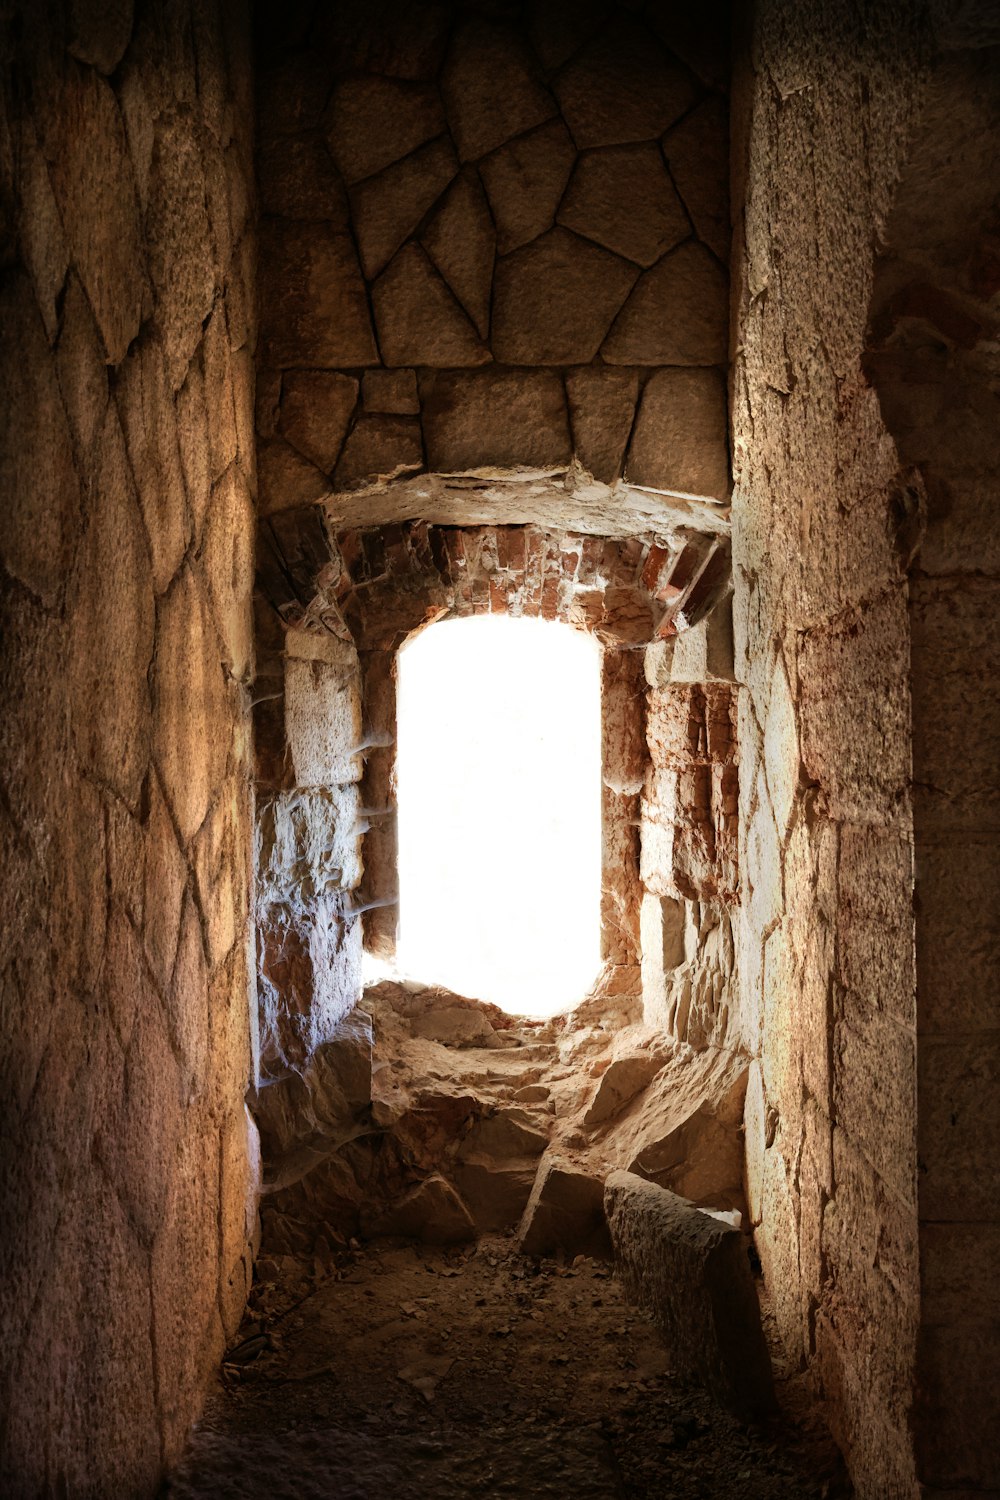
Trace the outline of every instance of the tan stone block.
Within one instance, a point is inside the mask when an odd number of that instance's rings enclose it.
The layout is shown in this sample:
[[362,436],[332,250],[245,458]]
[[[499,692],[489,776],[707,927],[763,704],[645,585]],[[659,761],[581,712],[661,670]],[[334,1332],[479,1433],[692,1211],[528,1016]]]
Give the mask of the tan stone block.
[[727,354],[728,288],[726,275],[713,256],[699,244],[690,240],[667,255],[639,278],[630,298],[617,317],[601,351],[607,363],[633,365],[683,365],[706,366],[725,364]]
[[33,284],[37,303],[49,340],[55,342],[60,326],[58,303],[69,269],[70,255],[52,188],[48,168],[36,141],[31,122],[26,119],[21,122],[18,143],[19,152],[18,179],[20,202],[17,229],[23,259]]
[[306,505],[311,505],[326,497],[332,490],[332,481],[281,437],[261,441],[258,447],[258,500],[260,517],[265,517]]
[[421,234],[421,243],[467,313],[482,338],[488,338],[496,235],[491,216],[478,175],[467,168],[457,179]]
[[485,371],[476,373],[436,373],[421,381],[428,466],[434,472],[450,473],[486,468],[548,468],[568,463],[571,449],[562,382],[554,372]]
[[79,449],[86,453],[101,428],[108,401],[108,375],[99,333],[88,302],[77,276],[72,271],[67,278],[62,311],[62,321],[56,351],[56,372],[72,434]]
[[645,385],[625,467],[628,480],[637,485],[724,500],[729,494],[729,475],[725,388],[721,374],[714,370],[657,370]]
[[579,149],[654,140],[688,109],[696,97],[696,88],[687,73],[665,54],[642,23],[620,15],[611,26],[590,42],[560,72],[554,86],[564,118]]
[[72,542],[78,524],[80,493],[70,435],[45,331],[26,277],[14,277],[0,295],[0,322],[5,350],[0,386],[0,475],[5,499],[0,511],[0,550],[6,569],[50,604],[58,598],[68,569]]
[[420,415],[420,404],[415,370],[396,370],[370,370],[365,372],[362,378],[362,403],[366,412],[399,415]]
[[497,250],[501,255],[509,253],[551,229],[576,157],[573,143],[562,121],[557,119],[510,142],[484,159],[478,167],[488,195],[497,234]]
[[204,377],[201,360],[192,361],[176,399],[177,431],[185,488],[195,534],[199,535],[211,494],[210,443]]
[[[845,1001],[845,1018],[835,1021],[833,1041],[833,1097],[836,1120],[903,1202],[916,1200],[916,1141],[914,1131],[916,1076],[916,1050],[913,1032],[872,1009],[868,1004]],[[872,1087],[872,1079],[878,1079],[877,1089]]]
[[80,762],[134,807],[149,758],[150,710],[147,674],[153,656],[154,626],[149,555],[129,473],[121,430],[112,408],[104,425],[93,488],[93,507],[73,589],[72,630],[73,735]]
[[368,178],[407,156],[445,130],[444,114],[436,88],[383,77],[367,76],[338,80],[326,116],[327,137],[333,157],[348,185]]
[[[54,138],[47,144],[53,188],[72,257],[94,312],[109,363],[118,363],[138,331],[147,284],[136,194],[122,121],[112,89],[95,73],[72,64],[63,75]],[[152,226],[149,244],[157,244],[157,226]],[[155,252],[148,260],[156,282]]]
[[406,417],[363,415],[358,419],[345,444],[334,475],[334,485],[337,490],[347,490],[379,480],[385,481],[402,473],[420,470],[423,466],[423,448],[419,421]]
[[173,821],[161,791],[158,778],[154,773],[149,780],[149,812],[147,826],[143,939],[148,962],[161,994],[166,992],[173,972],[181,920],[181,909],[188,872],[188,866],[178,845]]
[[[558,223],[643,267],[650,267],[691,233],[687,216],[667,173],[659,147],[652,143],[644,145],[610,147],[580,156],[558,212]],[[635,212],[637,204],[642,204],[642,213]]]
[[161,330],[170,384],[177,390],[181,385],[202,336],[203,325],[213,306],[217,284],[216,257],[211,223],[207,211],[207,187],[200,144],[192,115],[175,107],[158,117],[150,174],[146,229],[150,272],[154,290],[156,326]]
[[558,226],[531,244],[500,260],[495,277],[492,341],[496,359],[512,364],[583,364],[593,360],[617,312],[634,284],[636,273],[633,265]]
[[281,383],[279,424],[282,435],[323,473],[332,473],[357,401],[358,381],[330,371],[288,371]]
[[229,755],[232,732],[232,710],[220,661],[221,654],[203,586],[190,569],[184,568],[160,603],[154,683],[155,726],[154,749],[163,788],[183,841],[187,843],[198,830],[221,783]]
[[846,826],[841,830],[838,875],[837,929],[838,964],[843,984],[864,1002],[912,1027],[916,1017],[913,968],[914,921],[911,883],[912,845],[907,833],[870,826]]
[[673,181],[681,196],[699,237],[724,262],[728,261],[732,234],[729,213],[729,120],[726,100],[714,93],[688,114],[664,139],[663,148]]
[[351,191],[352,218],[365,277],[370,281],[379,275],[403,243],[415,230],[455,176],[458,169],[454,151],[449,140],[445,136],[420,148],[410,156],[356,185]]
[[152,1251],[152,1312],[157,1384],[166,1462],[176,1462],[187,1439],[189,1426],[200,1411],[210,1373],[223,1350],[223,1333],[218,1304],[219,1237],[218,1233],[219,1133],[204,1108],[193,1106],[187,1112],[178,1140],[165,1208]]
[[180,916],[174,967],[165,991],[167,1016],[172,1044],[182,1068],[181,1085],[184,1099],[188,1101],[205,1093],[208,1082],[209,1033],[209,972],[206,959],[202,914],[190,888],[184,894]]
[[572,421],[574,450],[581,463],[596,478],[609,483],[621,476],[627,443],[632,430],[638,393],[638,377],[635,372],[592,367],[567,371],[566,386]]
[[360,683],[356,667],[332,667],[317,661],[310,662],[290,659],[285,663],[285,717],[287,742],[291,753],[296,781],[302,787],[342,784],[359,780],[363,770],[360,758],[354,753],[361,740]]
[[223,665],[229,677],[237,682],[248,682],[253,668],[253,639],[251,606],[254,572],[254,506],[243,476],[234,463],[214,486],[202,542],[202,564],[214,620],[223,649]]
[[236,458],[237,437],[229,334],[224,302],[219,300],[205,326],[202,349],[209,437],[210,471],[213,481],[217,480]]
[[921,1218],[937,1220],[990,1219],[996,1211],[990,1170],[1000,1151],[1000,1042],[994,1034],[951,1037],[921,1036],[917,1057],[919,1185]]
[[527,49],[512,29],[477,15],[465,18],[453,37],[442,77],[442,90],[450,127],[463,161],[475,160],[554,116],[557,112],[555,103],[542,83]]
[[421,247],[411,242],[402,248],[372,287],[372,296],[383,359],[388,366],[474,366],[489,362],[491,354]]
[[210,968],[214,971],[227,957],[237,939],[239,919],[246,905],[241,888],[247,872],[240,867],[235,831],[240,815],[246,811],[241,805],[235,787],[230,787],[213,804],[193,843],[192,857],[195,879],[194,886]]
[[324,224],[266,220],[260,226],[259,264],[260,268],[261,351],[266,362],[280,367],[313,366],[332,368],[368,366],[379,362],[370,324],[366,294],[351,238]]
[[151,554],[154,591],[159,594],[165,591],[176,572],[191,537],[191,518],[184,500],[184,484],[174,405],[168,382],[162,348],[156,338],[136,342],[123,363],[116,386],[116,401]]

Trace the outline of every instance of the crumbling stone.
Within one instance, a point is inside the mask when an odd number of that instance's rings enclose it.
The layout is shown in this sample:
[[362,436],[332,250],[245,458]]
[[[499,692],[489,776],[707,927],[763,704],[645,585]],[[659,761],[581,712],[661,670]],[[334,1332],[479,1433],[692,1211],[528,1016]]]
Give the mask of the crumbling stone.
[[742,1234],[665,1189],[625,1171],[609,1176],[605,1193],[607,1220],[616,1258],[630,1295],[650,1310],[667,1340],[676,1373],[705,1383],[718,1399],[749,1415],[760,1416],[773,1411],[775,1405],[770,1361],[762,1330],[758,1303]]
[[604,1186],[602,1180],[576,1167],[567,1160],[551,1157],[542,1160],[518,1232],[519,1243],[525,1254],[546,1255],[561,1251],[572,1254],[606,1255],[610,1248],[603,1203]]
[[615,1057],[601,1076],[594,1096],[583,1117],[583,1124],[593,1126],[605,1122],[621,1111],[638,1094],[644,1089],[663,1065],[663,1058],[652,1052],[638,1052]]

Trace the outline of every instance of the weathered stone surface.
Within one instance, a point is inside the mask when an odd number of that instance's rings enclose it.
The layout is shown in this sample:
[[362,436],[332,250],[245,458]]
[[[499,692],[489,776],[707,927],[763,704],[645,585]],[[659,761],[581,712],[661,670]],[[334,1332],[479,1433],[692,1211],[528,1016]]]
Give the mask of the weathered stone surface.
[[[278,424],[282,435],[323,474],[333,473],[358,397],[358,382],[350,377],[329,371],[300,370],[287,372],[282,379],[280,412]],[[302,496],[306,500],[316,496]]]
[[372,1094],[372,1029],[370,1016],[356,1010],[338,1022],[329,1038],[319,1044],[301,1072],[290,1072],[261,1086],[253,1108],[268,1161],[273,1162],[306,1141],[315,1150],[323,1149],[318,1137],[325,1136],[338,1145],[350,1135],[357,1118],[370,1106]]
[[345,490],[380,480],[386,480],[401,473],[420,469],[424,465],[420,424],[416,419],[386,415],[362,415],[357,421],[345,445],[333,479],[337,490]]
[[596,478],[610,483],[620,476],[623,470],[626,447],[633,427],[639,382],[636,372],[599,368],[583,368],[567,371],[566,386],[572,423],[574,452],[586,469]]
[[683,206],[669,178],[657,144],[605,148],[580,156],[558,213],[558,223],[647,268],[689,235],[690,228]]
[[407,369],[394,370],[367,370],[362,378],[362,401],[365,411],[371,413],[399,415],[420,415],[420,404],[415,371]]
[[453,1187],[440,1175],[432,1174],[387,1209],[375,1214],[362,1210],[362,1231],[368,1236],[398,1236],[436,1244],[462,1243],[474,1238],[475,1226],[467,1208]]
[[335,665],[320,661],[288,659],[285,664],[285,715],[286,739],[292,758],[296,783],[304,787],[353,782],[359,779],[362,767],[354,752],[361,740],[361,706],[356,653],[345,645],[341,661]]
[[536,1167],[534,1162],[498,1161],[494,1158],[467,1156],[455,1165],[453,1173],[457,1187],[473,1220],[477,1234],[494,1233],[516,1225],[522,1216],[534,1183]]
[[[71,271],[66,281],[62,313],[62,325],[56,350],[56,372],[72,435],[79,449],[87,451],[102,423],[108,400],[108,377],[103,348],[93,315],[79,280]],[[50,433],[57,423],[44,424]],[[54,485],[51,490],[53,497],[58,491]]]
[[83,62],[92,64],[106,75],[111,74],[121,59],[130,39],[133,21],[133,0],[71,0],[68,51]]
[[367,301],[351,238],[323,224],[265,221],[261,226],[261,335],[264,354],[268,362],[281,366],[355,367],[379,362],[369,318]]
[[671,175],[699,237],[724,261],[728,261],[732,233],[729,216],[729,119],[726,101],[714,93],[695,109],[664,138],[663,151],[669,164]]
[[345,78],[336,85],[327,115],[327,137],[333,157],[349,185],[373,175],[403,158],[445,130],[445,118],[436,88],[376,76]]
[[573,143],[562,121],[556,119],[506,145],[484,159],[478,167],[488,195],[497,234],[497,251],[506,254],[533,240],[552,227],[576,157]]
[[452,133],[463,161],[475,160],[556,114],[555,104],[537,76],[528,51],[513,31],[482,17],[468,17],[459,28],[452,41],[442,79],[442,89]]
[[[139,326],[146,285],[137,200],[123,124],[111,87],[93,71],[71,65],[64,74],[57,115],[57,132],[50,144],[52,186],[73,260],[94,312],[109,363],[119,363]],[[151,261],[156,286],[163,287],[155,273],[163,242],[158,232]],[[166,228],[160,220],[155,230]]]
[[206,204],[212,196],[207,186],[199,139],[191,114],[182,108],[173,108],[158,120],[150,170],[145,233],[151,246],[150,269],[156,304],[156,322],[161,329],[169,377],[174,388],[179,387],[202,334],[202,325],[211,310],[217,287],[214,242]]
[[600,1078],[592,1100],[583,1116],[584,1124],[594,1126],[607,1121],[617,1114],[645,1088],[663,1065],[663,1058],[652,1052],[638,1052],[614,1058]]
[[568,461],[571,449],[562,383],[556,374],[548,372],[487,371],[476,373],[437,373],[422,383],[428,467],[435,472],[460,472],[477,468],[530,466],[544,469]]
[[[86,542],[79,562],[72,617],[73,733],[80,761],[102,782],[113,787],[126,802],[135,806],[148,761],[150,728],[148,672],[153,655],[153,602],[147,546],[126,459],[124,443],[116,413],[110,409],[102,433],[93,487],[89,499],[92,510]],[[102,563],[105,556],[118,559],[113,573],[107,577]]]
[[318,136],[267,139],[262,142],[257,157],[257,180],[261,211],[265,214],[294,219],[322,220],[339,230],[347,230],[349,226],[348,202],[344,186],[323,140]]
[[728,291],[726,275],[710,253],[692,241],[679,247],[642,276],[615,322],[601,352],[610,364],[669,365],[712,365],[725,363],[727,351],[727,325]]
[[29,122],[24,121],[19,132],[21,189],[17,228],[21,241],[24,262],[33,285],[38,308],[49,340],[54,341],[59,331],[60,322],[58,304],[69,271],[70,255],[46,163]]
[[222,657],[227,675],[237,681],[249,681],[253,659],[253,640],[251,606],[254,572],[254,507],[246,479],[234,464],[215,485],[203,535],[202,559],[211,610],[222,649]]
[[538,1128],[536,1120],[522,1108],[500,1108],[477,1122],[463,1141],[459,1154],[462,1159],[479,1158],[501,1161],[517,1158],[533,1158],[542,1155],[548,1144],[548,1133]]
[[675,370],[655,370],[644,388],[625,466],[627,477],[633,484],[726,500],[729,490],[726,394],[722,373],[715,370]]
[[422,244],[484,339],[488,336],[495,242],[496,237],[492,220],[479,179],[470,169],[466,169],[450,189],[443,203],[423,231]]
[[493,325],[493,349],[498,360],[514,364],[583,364],[595,357],[607,330],[635,282],[636,269],[627,262],[558,227],[531,244],[498,261],[495,282]]
[[162,350],[157,340],[140,341],[125,364],[116,388],[117,404],[152,557],[153,586],[157,593],[163,593],[176,571],[190,539],[190,522],[183,508],[176,503],[183,486],[179,443]]
[[452,1047],[460,1048],[489,1046],[495,1042],[495,1033],[482,1011],[473,1007],[451,1007],[439,1009],[433,1009],[415,1017],[411,1023],[414,1035]]
[[0,553],[9,572],[49,603],[56,600],[64,584],[79,499],[79,483],[74,465],[71,439],[45,332],[26,278],[11,280],[0,294],[0,329],[6,354],[0,374],[0,475],[5,499],[0,511]]
[[775,1408],[770,1361],[761,1326],[757,1299],[742,1233],[713,1218],[672,1193],[631,1173],[617,1172],[609,1176],[605,1193],[607,1220],[617,1260],[630,1294],[652,1312],[670,1346],[676,1372],[705,1383],[720,1400],[747,1414],[763,1415]]
[[203,587],[189,568],[184,568],[160,602],[158,613],[158,644],[154,682],[154,750],[167,800],[183,839],[188,842],[199,829],[223,776],[229,752],[228,736],[215,732],[207,735],[205,727],[227,722],[227,702],[219,648]]
[[433,266],[426,254],[416,243],[409,243],[399,252],[374,285],[372,295],[383,360],[389,366],[460,366],[479,365],[489,361],[490,354],[463,310]]
[[457,170],[453,148],[446,137],[426,144],[404,160],[365,180],[351,190],[351,202],[354,226],[365,276],[370,280],[377,277],[406,239],[417,227],[451,182]]
[[281,437],[260,442],[258,454],[258,498],[260,514],[264,516],[316,502],[330,491],[331,483],[327,476]]
[[542,1161],[518,1231],[519,1242],[524,1253],[532,1255],[552,1254],[559,1250],[573,1254],[606,1255],[610,1248],[603,1201],[604,1186],[602,1181],[566,1161],[553,1157]]
[[644,27],[620,15],[561,70],[553,84],[564,117],[579,149],[656,139],[693,104],[698,90],[687,72],[667,57]]

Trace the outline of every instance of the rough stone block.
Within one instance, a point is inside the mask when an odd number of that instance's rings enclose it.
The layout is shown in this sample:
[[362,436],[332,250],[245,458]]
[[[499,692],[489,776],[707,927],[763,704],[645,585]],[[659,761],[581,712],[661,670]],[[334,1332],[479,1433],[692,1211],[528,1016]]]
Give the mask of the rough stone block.
[[663,140],[663,150],[669,165],[672,178],[701,240],[724,262],[728,261],[732,234],[729,216],[729,121],[726,101],[714,93],[686,116]]
[[726,274],[708,250],[691,240],[670,253],[640,277],[604,343],[602,354],[607,363],[631,365],[723,365],[727,357],[728,285]]
[[578,148],[619,145],[656,139],[693,104],[697,90],[690,76],[660,49],[655,39],[641,23],[617,14],[612,23],[561,70],[554,85],[561,109]]
[[558,212],[558,223],[643,267],[649,267],[689,236],[690,228],[684,208],[668,176],[659,146],[651,144],[607,148],[580,156]]
[[467,17],[453,38],[442,78],[442,90],[450,125],[463,161],[475,160],[555,115],[556,105],[537,76],[529,53],[514,31],[480,16]]
[[453,1173],[456,1185],[473,1220],[477,1234],[496,1233],[517,1224],[521,1218],[531,1192],[536,1173],[535,1161],[499,1160],[491,1156],[469,1156],[456,1163]]
[[489,362],[491,355],[474,327],[423,249],[412,241],[402,248],[372,287],[372,297],[384,363],[390,366],[475,366]]
[[572,140],[561,120],[555,120],[510,142],[484,159],[479,168],[488,196],[497,232],[498,254],[506,254],[535,239],[553,227],[556,213],[577,155]]
[[455,176],[457,165],[450,141],[445,137],[427,144],[405,159],[356,185],[351,191],[352,216],[363,269],[369,282],[378,276],[402,244],[415,230]]
[[636,372],[591,367],[569,370],[566,376],[566,386],[572,421],[574,450],[582,465],[597,479],[611,484],[623,471],[625,451],[632,430],[638,393],[638,377]]
[[356,661],[346,660],[338,665],[290,658],[285,662],[285,715],[286,735],[297,783],[304,787],[346,783],[360,780],[363,767],[355,752],[361,738],[360,685]]
[[432,471],[446,473],[495,468],[549,468],[568,463],[571,449],[563,386],[557,374],[550,372],[484,371],[476,374],[450,373],[434,374],[421,383],[428,466]]
[[484,339],[488,337],[496,235],[490,213],[478,175],[467,168],[454,184],[422,233],[421,242],[436,266]]
[[649,1308],[666,1339],[674,1372],[704,1383],[718,1399],[749,1415],[767,1415],[775,1406],[770,1360],[761,1325],[759,1308],[743,1235],[664,1188],[626,1172],[615,1172],[608,1178],[605,1200],[608,1224],[616,1256],[628,1293]]
[[260,227],[260,291],[262,352],[269,363],[282,367],[310,365],[327,368],[368,366],[379,362],[370,323],[366,294],[351,238],[324,224],[265,220]]
[[342,79],[335,87],[327,114],[326,129],[331,152],[347,183],[352,184],[369,177],[407,156],[445,130],[445,120],[440,100],[434,87],[384,77],[367,76]]
[[500,1161],[516,1158],[532,1158],[540,1156],[548,1146],[548,1133],[539,1129],[535,1118],[522,1108],[502,1108],[478,1121],[463,1141],[459,1153],[462,1160],[471,1157]]
[[401,415],[420,415],[420,404],[415,371],[406,369],[396,370],[367,370],[362,379],[362,401],[365,411],[369,413]]
[[[586,364],[594,358],[616,314],[633,286],[637,272],[630,263],[558,227],[498,262],[495,279],[493,323],[493,348],[497,359],[510,364]],[[622,359],[615,363],[641,363],[645,361]]]
[[688,370],[672,369],[655,371],[645,385],[625,467],[627,480],[638,485],[721,500],[728,499],[729,473],[726,395],[722,373],[715,370]]
[[349,226],[348,202],[344,186],[322,139],[314,136],[280,137],[262,141],[257,155],[257,179],[261,211],[266,215],[274,215],[284,218],[325,221],[338,229],[347,230]]
[[593,1097],[583,1116],[583,1124],[596,1126],[609,1120],[623,1109],[640,1093],[644,1090],[663,1065],[663,1058],[649,1051],[614,1057],[600,1079]]
[[519,1245],[525,1254],[538,1256],[554,1254],[558,1251],[606,1256],[610,1247],[604,1213],[602,1180],[587,1173],[567,1160],[548,1158],[541,1162],[518,1232]]
[[420,422],[412,418],[386,415],[373,416],[363,415],[358,419],[345,444],[334,473],[334,486],[339,492],[379,481],[386,481],[402,473],[415,471],[423,468],[423,450]]

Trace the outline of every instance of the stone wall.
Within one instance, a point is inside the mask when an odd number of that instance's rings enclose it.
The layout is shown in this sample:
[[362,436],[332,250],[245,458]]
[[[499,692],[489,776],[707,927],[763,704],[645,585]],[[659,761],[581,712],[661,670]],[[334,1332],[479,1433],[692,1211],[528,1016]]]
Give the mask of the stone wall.
[[919,1475],[929,1492],[1000,1485],[1000,1436],[989,1412],[990,1395],[1000,1388],[1000,1312],[994,1270],[1000,1259],[995,1173],[1000,1150],[1000,1015],[996,983],[1000,914],[997,851],[1000,798],[1000,641],[997,630],[1000,565],[994,510],[1000,475],[997,335],[998,247],[996,145],[1000,128],[1000,24],[955,31],[931,70],[877,266],[866,365],[902,460],[915,468],[897,500],[904,544],[913,554],[909,593],[913,719],[913,804],[916,886],[918,1195],[921,1278],[917,1437]]
[[250,608],[254,507],[251,97],[247,21],[240,4],[48,6],[41,0],[0,20],[0,327],[2,331],[0,776],[4,879],[0,1056],[4,1225],[0,1246],[0,1487],[8,1496],[151,1494],[198,1412],[206,1381],[244,1309],[255,1220],[255,1131],[243,1107],[251,1060],[246,941],[249,888],[248,684],[253,666]]
[[565,468],[574,456],[593,477],[725,499],[728,492],[726,413],[728,206],[728,25],[723,4],[680,15],[673,4],[569,6],[550,0],[494,7],[426,3],[320,7],[315,16],[271,3],[260,8],[259,147],[262,313],[259,419],[262,511],[271,512],[409,472]]
[[866,7],[864,19],[837,3],[797,6],[761,0],[741,68],[737,136],[745,181],[734,396],[734,616],[740,696],[740,995],[743,1038],[753,1057],[746,1116],[748,1195],[760,1253],[783,1341],[793,1361],[808,1365],[862,1497],[912,1496],[916,1479],[910,1431],[918,1312],[915,979],[913,950],[909,647],[905,533],[900,459],[861,367],[876,252],[911,127],[923,43],[915,8],[888,0]]

